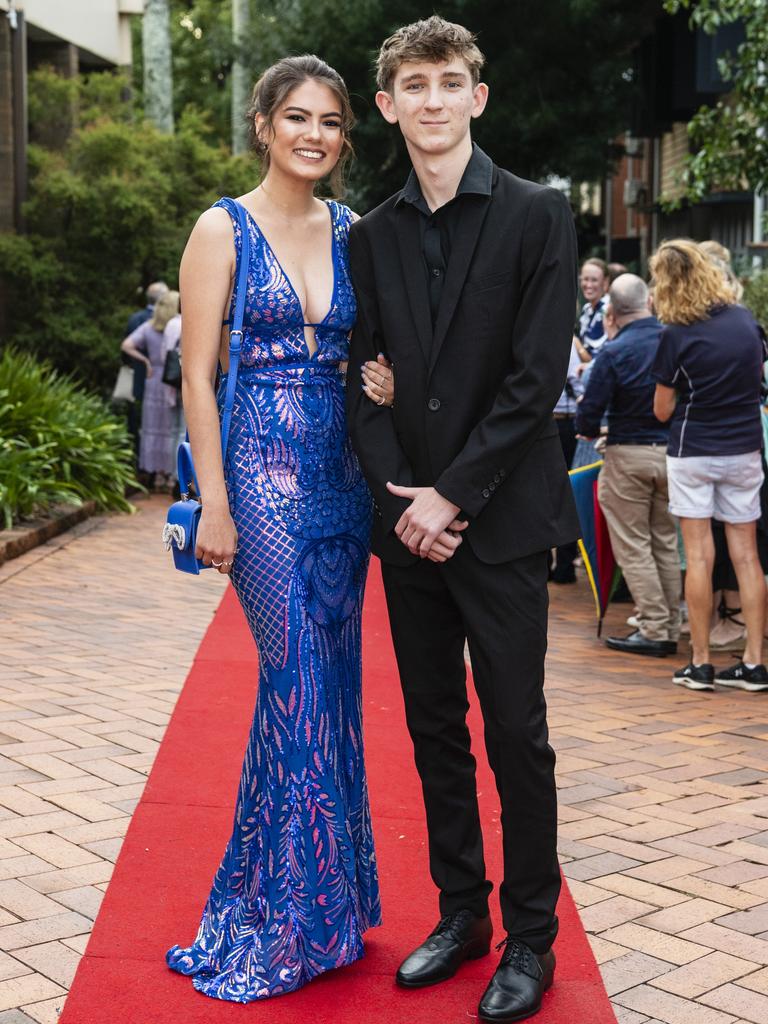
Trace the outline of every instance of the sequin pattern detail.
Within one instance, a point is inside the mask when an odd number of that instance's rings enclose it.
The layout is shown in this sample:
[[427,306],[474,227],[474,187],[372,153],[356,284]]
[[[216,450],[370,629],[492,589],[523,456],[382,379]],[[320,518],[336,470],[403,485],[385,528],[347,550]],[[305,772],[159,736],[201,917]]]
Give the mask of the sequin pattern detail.
[[[194,988],[212,997],[242,1003],[295,990],[320,973],[361,958],[363,931],[380,922],[379,893],[363,758],[361,690],[361,606],[368,561],[371,501],[346,433],[342,380],[337,363],[346,359],[355,309],[346,258],[350,213],[346,207],[329,202],[333,228],[334,287],[330,310],[315,332],[318,351],[310,358],[304,338],[303,315],[296,294],[256,223],[249,221],[251,252],[242,354],[225,475],[239,544],[231,578],[257,644],[260,663],[259,691],[236,804],[234,830],[216,875],[195,942],[188,948],[173,947],[166,956],[170,968],[193,977]],[[233,199],[218,202],[232,215],[238,260],[242,243]]]

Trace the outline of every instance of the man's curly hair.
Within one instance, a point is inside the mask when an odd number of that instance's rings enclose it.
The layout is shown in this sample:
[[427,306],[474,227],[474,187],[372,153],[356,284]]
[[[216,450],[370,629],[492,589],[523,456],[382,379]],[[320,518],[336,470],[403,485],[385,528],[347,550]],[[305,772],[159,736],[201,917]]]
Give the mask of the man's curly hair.
[[404,63],[443,63],[455,58],[463,58],[469,69],[473,87],[479,83],[481,70],[485,62],[484,56],[476,45],[476,36],[463,26],[447,21],[436,15],[400,28],[382,44],[376,63],[377,85],[380,90],[390,92],[398,69]]

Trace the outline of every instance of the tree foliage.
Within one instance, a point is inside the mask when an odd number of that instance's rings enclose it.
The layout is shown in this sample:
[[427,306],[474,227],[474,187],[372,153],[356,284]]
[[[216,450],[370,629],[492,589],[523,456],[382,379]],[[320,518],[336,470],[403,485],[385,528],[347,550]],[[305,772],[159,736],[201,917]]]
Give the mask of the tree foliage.
[[[189,107],[204,113],[216,139],[228,145],[230,141],[230,77],[235,54],[235,45],[232,38],[231,0],[169,0],[173,72],[173,107],[175,121]],[[142,18],[135,18],[132,23],[133,43],[132,83],[139,109],[144,109],[143,85],[144,79],[144,63],[142,47]]]
[[[644,1],[632,5],[616,0],[519,0],[443,0],[438,13],[473,29],[488,60],[484,76],[492,88],[489,107],[475,126],[475,136],[497,162],[526,177],[542,179],[551,174],[584,181],[603,176],[610,156],[610,140],[625,127],[632,84],[629,51],[657,6]],[[240,53],[256,79],[265,66],[284,55],[314,51],[344,75],[359,122],[354,137],[357,159],[350,178],[351,202],[363,212],[401,186],[407,170],[405,151],[397,131],[384,123],[373,103],[375,89],[372,65],[380,43],[399,26],[432,14],[434,8],[416,0],[259,0],[252,5],[251,26]],[[235,51],[231,35],[231,0],[171,0],[176,112],[189,103],[212,113],[212,123],[220,140],[230,140],[229,76]]]
[[764,270],[752,276],[746,281],[743,299],[743,304],[748,307],[761,325],[768,328],[768,271]]
[[[30,75],[30,198],[26,206],[28,235],[0,235],[0,272],[4,277],[8,311],[5,340],[50,358],[56,366],[106,391],[113,378],[128,313],[140,303],[140,289],[159,277],[174,285],[183,246],[196,216],[221,194],[241,194],[257,184],[258,168],[249,157],[231,157],[231,70],[235,55],[248,64],[254,80],[272,61],[288,53],[316,52],[340,71],[348,83],[359,122],[353,139],[358,155],[351,177],[350,202],[362,213],[399,188],[409,166],[399,132],[386,124],[375,107],[372,64],[381,41],[397,27],[433,12],[415,0],[253,0],[249,31],[237,47],[232,37],[231,0],[170,0],[175,135],[162,134],[141,117],[143,79],[140,21],[134,24],[135,67],[132,82],[107,72],[69,81],[43,69]],[[609,141],[625,126],[628,98],[632,88],[629,52],[648,16],[650,0],[629,6],[618,0],[517,0],[444,0],[439,13],[474,29],[488,60],[485,76],[492,90],[489,107],[475,126],[476,139],[501,164],[526,177],[541,179],[551,175],[587,180],[603,175],[609,154]]]
[[688,157],[684,175],[685,197],[696,203],[712,190],[742,190],[746,187],[758,191],[764,191],[768,182],[768,143],[765,132],[768,125],[768,7],[765,0],[695,0],[665,0],[665,8],[672,15],[683,9],[691,10],[691,25],[713,35],[721,26],[741,21],[746,37],[735,53],[727,55],[719,63],[721,76],[732,84],[729,93],[711,107],[702,107],[690,122],[688,128],[693,150]]
[[[67,82],[45,68],[30,75],[30,109],[33,143],[29,149],[30,197],[26,207],[27,235],[0,234],[0,268],[8,295],[8,336],[17,346],[49,358],[56,367],[104,390],[110,386],[119,363],[119,347],[130,311],[143,304],[142,288],[158,277],[176,285],[180,254],[197,215],[222,194],[239,194],[253,186],[255,168],[248,158],[232,158],[223,146],[215,142],[205,121],[191,109],[183,114],[172,137],[137,119],[126,97],[126,82],[117,75],[100,74]],[[76,129],[62,145],[57,141],[56,124],[75,109]]]

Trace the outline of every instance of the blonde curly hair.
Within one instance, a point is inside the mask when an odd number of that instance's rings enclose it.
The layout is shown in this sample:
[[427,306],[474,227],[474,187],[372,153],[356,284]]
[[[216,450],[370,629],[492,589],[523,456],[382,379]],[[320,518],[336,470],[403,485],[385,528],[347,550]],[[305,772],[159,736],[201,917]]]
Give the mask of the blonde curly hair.
[[714,266],[694,241],[684,238],[664,241],[650,259],[649,266],[654,285],[653,298],[655,311],[662,322],[669,324],[688,324],[707,319],[712,308],[716,306],[734,304],[733,291],[718,268]]

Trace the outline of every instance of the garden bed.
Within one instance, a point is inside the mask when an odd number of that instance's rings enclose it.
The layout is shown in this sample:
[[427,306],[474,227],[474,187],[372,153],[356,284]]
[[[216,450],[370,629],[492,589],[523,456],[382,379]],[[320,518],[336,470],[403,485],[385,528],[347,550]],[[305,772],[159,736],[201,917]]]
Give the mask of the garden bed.
[[69,529],[93,515],[97,509],[96,502],[88,501],[79,506],[69,505],[56,506],[47,516],[20,522],[12,528],[0,531],[0,565],[27,552]]

